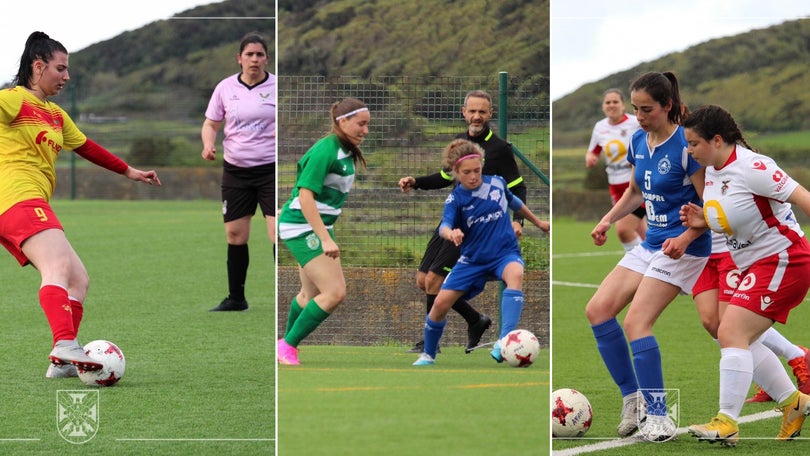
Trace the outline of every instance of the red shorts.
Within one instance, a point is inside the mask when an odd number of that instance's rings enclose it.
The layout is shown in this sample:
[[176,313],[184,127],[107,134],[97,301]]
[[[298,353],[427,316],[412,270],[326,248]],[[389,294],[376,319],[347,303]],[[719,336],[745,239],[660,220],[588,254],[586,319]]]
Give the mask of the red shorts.
[[740,271],[734,263],[729,252],[711,254],[706,265],[692,290],[693,297],[703,292],[714,289],[718,289],[718,300],[722,302],[729,302],[740,282]]
[[16,204],[0,215],[0,242],[17,260],[24,267],[29,261],[23,252],[21,246],[26,240],[35,234],[48,229],[56,229],[63,230],[62,226],[48,203],[42,199],[31,199]]
[[757,314],[783,324],[786,322],[790,310],[800,304],[806,295],[810,286],[810,246],[803,236],[800,240],[784,251],[758,261],[747,270],[742,273],[740,283],[728,304],[743,307]]
[[[609,184],[609,191],[612,205],[615,205],[624,193],[629,186],[629,182],[618,184]],[[640,212],[638,213],[634,212],[635,215],[640,218],[644,218],[644,213]],[[644,205],[643,202],[640,206],[640,209],[644,209]]]
[[609,184],[609,190],[611,198],[612,205],[615,205],[629,186],[629,182],[618,184]]

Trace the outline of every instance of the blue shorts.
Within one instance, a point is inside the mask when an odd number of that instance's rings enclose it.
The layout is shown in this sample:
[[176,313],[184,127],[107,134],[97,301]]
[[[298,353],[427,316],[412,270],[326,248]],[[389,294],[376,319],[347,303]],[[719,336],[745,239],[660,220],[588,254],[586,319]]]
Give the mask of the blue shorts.
[[525,263],[520,255],[516,253],[510,253],[491,262],[487,263],[465,263],[463,257],[459,260],[446,277],[441,288],[456,291],[465,291],[463,298],[470,299],[481,293],[484,289],[487,281],[496,280],[500,280],[507,265],[515,262],[519,263],[525,267]]

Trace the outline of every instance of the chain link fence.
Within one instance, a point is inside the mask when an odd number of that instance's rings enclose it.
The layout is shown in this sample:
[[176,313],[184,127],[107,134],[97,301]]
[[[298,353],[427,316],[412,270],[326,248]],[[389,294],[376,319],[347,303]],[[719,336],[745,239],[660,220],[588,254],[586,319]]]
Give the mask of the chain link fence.
[[[540,218],[549,219],[549,190],[545,176],[549,174],[549,143],[547,81],[507,77],[508,85],[504,87],[502,74],[489,77],[419,77],[397,76],[368,79],[356,77],[283,76],[279,78],[278,120],[279,128],[278,199],[281,207],[289,196],[295,179],[296,163],[313,143],[330,131],[329,109],[334,102],[350,96],[363,100],[371,111],[370,132],[361,146],[368,164],[368,170],[359,169],[354,185],[335,230],[347,279],[348,299],[324,325],[309,338],[309,343],[343,343],[356,344],[403,343],[420,338],[425,309],[424,296],[415,284],[415,272],[427,242],[440,219],[444,200],[451,189],[402,193],[396,185],[400,177],[431,174],[440,170],[441,150],[456,135],[466,130],[461,108],[466,93],[475,89],[487,90],[493,97],[495,114],[490,124],[493,131],[499,133],[499,94],[508,99],[507,138],[533,166],[518,162],[528,188],[527,204]],[[527,303],[522,320],[547,346],[549,294],[549,238],[533,226],[527,226],[521,244],[527,267],[524,289]],[[300,285],[296,263],[282,246],[279,250],[279,332],[283,333],[290,302]],[[488,315],[498,316],[498,286],[493,283],[473,304]],[[449,325],[444,341],[449,344],[466,342],[466,326]]]

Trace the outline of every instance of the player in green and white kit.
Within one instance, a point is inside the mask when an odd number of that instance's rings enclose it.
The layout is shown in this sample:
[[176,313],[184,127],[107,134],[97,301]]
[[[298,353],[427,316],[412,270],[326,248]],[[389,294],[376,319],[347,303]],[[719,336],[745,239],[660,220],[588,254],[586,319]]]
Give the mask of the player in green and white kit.
[[298,162],[296,180],[291,196],[284,206],[280,215],[278,229],[279,237],[294,256],[300,267],[301,290],[291,303],[284,337],[277,341],[277,358],[280,364],[299,365],[297,345],[324,321],[344,299],[346,292],[346,285],[340,261],[340,250],[334,239],[333,227],[340,214],[354,180],[356,162],[366,165],[359,146],[368,132],[370,113],[365,104],[360,100],[348,98],[331,106],[332,132],[314,144]]

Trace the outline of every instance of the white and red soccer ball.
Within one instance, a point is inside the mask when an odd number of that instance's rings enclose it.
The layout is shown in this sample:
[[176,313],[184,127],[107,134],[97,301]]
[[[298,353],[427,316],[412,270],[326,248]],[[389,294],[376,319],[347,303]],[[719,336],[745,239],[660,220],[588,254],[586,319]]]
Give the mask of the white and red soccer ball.
[[79,377],[86,385],[93,386],[111,386],[117,383],[124,375],[126,363],[125,358],[123,353],[117,345],[109,341],[103,340],[95,340],[84,345],[85,354],[94,360],[99,362],[103,365],[102,369],[95,371],[87,371],[79,370]]
[[586,433],[592,424],[593,414],[591,406],[587,398],[580,392],[574,389],[568,388],[563,388],[553,391],[551,400],[552,437],[562,438],[581,437]]
[[536,336],[528,330],[522,329],[517,329],[510,332],[502,338],[499,342],[502,357],[506,363],[513,367],[528,367],[536,361],[540,352],[540,345]]

